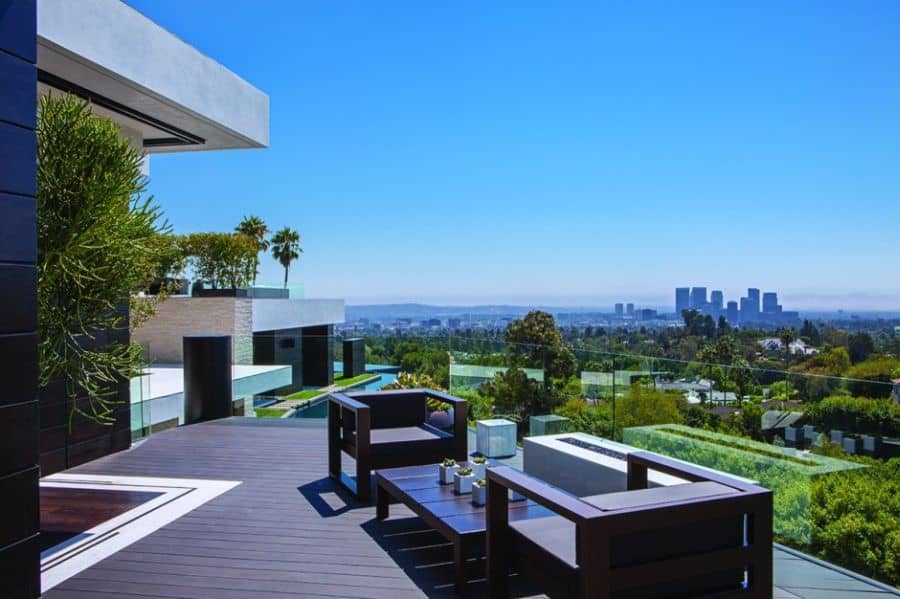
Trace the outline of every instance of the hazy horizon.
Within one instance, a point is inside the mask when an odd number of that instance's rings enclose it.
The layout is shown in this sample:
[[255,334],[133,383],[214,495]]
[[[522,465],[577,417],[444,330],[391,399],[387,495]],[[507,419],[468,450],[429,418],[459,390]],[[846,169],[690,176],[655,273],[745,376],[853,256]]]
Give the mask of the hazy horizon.
[[[348,306],[407,304],[418,304],[439,307],[495,306],[500,305],[522,307],[547,306],[563,308],[596,308],[602,311],[611,311],[614,303],[634,303],[637,308],[667,308],[674,311],[674,289],[671,299],[657,296],[558,297],[552,296],[537,297],[533,299],[504,296],[489,297],[473,295],[464,296],[419,298],[399,297],[390,298],[378,297],[350,296],[344,298]],[[779,293],[779,301],[785,309],[804,312],[836,312],[840,310],[847,312],[900,312],[900,294],[888,295],[867,294],[803,295],[793,295],[783,296]],[[726,293],[726,301],[733,299],[738,302],[738,297],[732,298]]]

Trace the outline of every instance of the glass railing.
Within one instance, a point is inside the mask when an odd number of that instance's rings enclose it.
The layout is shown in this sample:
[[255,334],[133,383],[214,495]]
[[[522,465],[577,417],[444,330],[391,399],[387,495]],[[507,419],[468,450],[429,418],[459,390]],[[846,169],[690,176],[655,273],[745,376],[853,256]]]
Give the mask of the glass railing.
[[[890,461],[900,453],[900,407],[890,401],[895,388],[889,380],[805,372],[804,359],[791,359],[789,368],[775,368],[776,359],[736,360],[724,363],[599,350],[571,342],[554,347],[506,343],[502,337],[483,334],[386,335],[308,335],[294,333],[244,335],[233,338],[233,390],[236,414],[257,418],[300,418],[313,425],[324,425],[326,393],[335,389],[374,391],[388,385],[439,387],[468,400],[471,421],[500,416],[516,422],[520,443],[542,434],[582,435],[651,451],[758,482],[774,492],[774,531],[777,541],[858,572],[895,585],[900,583],[900,572],[890,565],[900,563],[900,460]],[[153,377],[132,386],[132,430],[152,433],[172,417],[159,383]],[[344,339],[364,338],[362,371],[344,374]],[[160,348],[146,348],[151,367]],[[183,396],[178,408],[183,415]]]

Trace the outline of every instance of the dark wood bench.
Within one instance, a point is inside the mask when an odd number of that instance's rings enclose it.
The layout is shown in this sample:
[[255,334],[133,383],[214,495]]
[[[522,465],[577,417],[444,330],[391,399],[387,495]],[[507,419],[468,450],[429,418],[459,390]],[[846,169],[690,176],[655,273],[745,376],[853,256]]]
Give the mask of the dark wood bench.
[[[328,396],[328,467],[330,476],[353,491],[360,500],[369,500],[371,493],[371,471],[375,469],[430,464],[436,464],[447,457],[462,461],[467,458],[467,401],[440,392],[424,389],[411,390],[384,391],[372,393],[334,393]],[[429,397],[450,404],[454,410],[454,419],[451,432],[447,432],[427,424],[427,401]],[[356,460],[356,480],[342,474],[340,457],[343,451]]]
[[[735,596],[748,597],[770,597],[772,593],[772,496],[769,490],[646,452],[638,452],[628,455],[628,491],[578,498],[507,466],[488,470],[487,547],[489,584],[491,597],[506,597],[509,571],[512,566],[552,597],[606,598]],[[507,495],[510,488],[555,513],[549,517],[522,521],[512,518]],[[647,469],[663,472],[690,482],[680,485],[647,489]]]

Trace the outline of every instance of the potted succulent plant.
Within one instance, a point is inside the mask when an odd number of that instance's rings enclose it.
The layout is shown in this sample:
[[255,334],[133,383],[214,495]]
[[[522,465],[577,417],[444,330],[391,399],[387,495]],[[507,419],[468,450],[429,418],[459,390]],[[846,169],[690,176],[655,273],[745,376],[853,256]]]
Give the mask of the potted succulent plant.
[[482,506],[486,504],[487,482],[484,478],[480,478],[475,480],[472,486],[472,503],[478,506]]
[[476,478],[472,469],[468,467],[458,468],[454,474],[454,489],[457,494],[461,494],[470,493],[472,490],[472,485]]
[[479,479],[484,479],[486,475],[487,459],[485,456],[475,456],[471,458],[470,463],[475,475]]
[[447,458],[439,465],[440,479],[441,484],[450,484],[454,482],[454,474],[460,467],[454,459]]

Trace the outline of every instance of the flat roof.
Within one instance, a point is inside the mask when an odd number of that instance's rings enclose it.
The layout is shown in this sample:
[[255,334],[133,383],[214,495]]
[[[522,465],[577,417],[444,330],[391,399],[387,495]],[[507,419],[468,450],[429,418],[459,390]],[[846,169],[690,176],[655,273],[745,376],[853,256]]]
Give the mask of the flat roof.
[[90,100],[95,110],[141,135],[144,151],[151,153],[176,151],[266,147],[269,143],[269,99],[267,95],[237,75],[119,0],[37,0],[37,58],[39,91],[45,93],[55,90],[66,91]]

